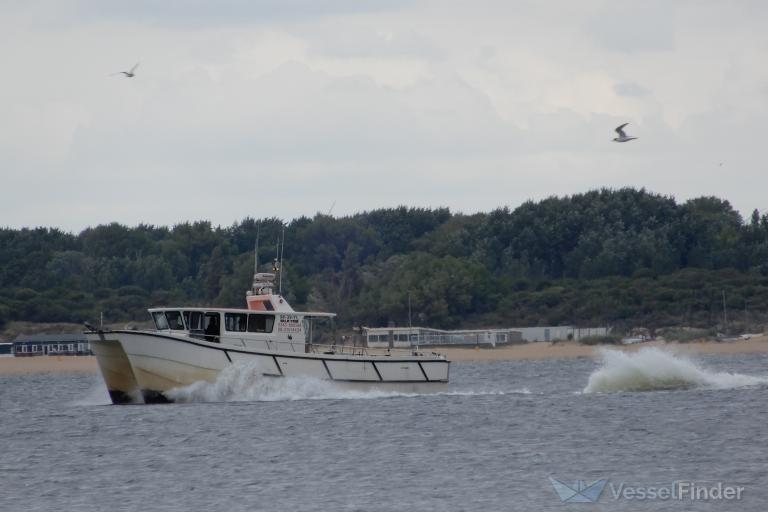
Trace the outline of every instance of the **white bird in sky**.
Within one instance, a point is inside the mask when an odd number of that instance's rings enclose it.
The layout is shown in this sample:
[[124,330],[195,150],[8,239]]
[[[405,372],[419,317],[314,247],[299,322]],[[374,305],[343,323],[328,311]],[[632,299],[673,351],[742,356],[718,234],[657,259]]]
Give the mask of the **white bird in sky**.
[[624,123],[615,129],[615,130],[619,136],[613,139],[613,141],[618,142],[625,142],[637,139],[637,137],[629,136],[624,132],[624,127],[630,123]]
[[130,78],[135,76],[135,71],[138,67],[140,63],[136,63],[130,70],[131,71],[123,71],[116,73],[112,74],[114,75],[123,74],[127,77]]

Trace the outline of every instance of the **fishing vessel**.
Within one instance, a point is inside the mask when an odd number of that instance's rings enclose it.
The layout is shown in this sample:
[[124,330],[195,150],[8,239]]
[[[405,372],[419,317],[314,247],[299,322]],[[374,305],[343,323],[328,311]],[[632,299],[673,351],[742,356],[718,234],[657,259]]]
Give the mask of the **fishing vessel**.
[[448,384],[450,362],[442,355],[414,350],[380,349],[336,344],[334,336],[318,328],[318,324],[333,319],[333,313],[295,311],[280,292],[275,293],[275,282],[279,269],[276,264],[271,273],[255,273],[251,289],[246,292],[246,309],[186,307],[161,307],[148,309],[156,329],[148,330],[101,330],[88,325],[87,335],[113,403],[163,403],[173,401],[166,392],[202,381],[214,382],[222,371],[232,365],[245,365],[265,378],[307,377],[331,381],[340,387],[363,390],[372,389],[410,393],[426,393],[444,391]]

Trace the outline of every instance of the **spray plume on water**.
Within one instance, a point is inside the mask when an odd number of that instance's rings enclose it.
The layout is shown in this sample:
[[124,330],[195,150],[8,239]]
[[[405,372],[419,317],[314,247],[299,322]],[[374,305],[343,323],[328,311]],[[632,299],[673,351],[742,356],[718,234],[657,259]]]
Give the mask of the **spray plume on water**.
[[106,405],[112,403],[105,385],[101,378],[98,378],[98,380],[94,380],[89,390],[80,398],[71,402],[71,405],[78,406]]
[[688,358],[653,347],[649,347],[632,352],[605,349],[600,352],[602,366],[589,376],[588,384],[583,391],[587,393],[608,392],[668,390],[693,388],[698,387],[716,389],[726,389],[759,385],[768,383],[768,378],[759,377],[735,373],[713,372],[701,367]]

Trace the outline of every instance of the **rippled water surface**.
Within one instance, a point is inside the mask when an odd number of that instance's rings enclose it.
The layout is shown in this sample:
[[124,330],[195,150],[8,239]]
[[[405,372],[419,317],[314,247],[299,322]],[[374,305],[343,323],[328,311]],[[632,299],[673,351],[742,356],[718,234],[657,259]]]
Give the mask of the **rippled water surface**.
[[[768,475],[768,407],[766,403],[768,359],[765,355],[711,356],[687,360],[657,351],[634,356],[607,355],[603,362],[584,359],[452,364],[450,392],[439,395],[407,396],[345,393],[315,381],[264,381],[230,374],[227,381],[178,391],[189,403],[165,405],[111,406],[98,375],[46,375],[0,376],[0,511],[105,511],[128,510],[208,511],[336,511],[467,510],[500,511],[581,510],[766,510]],[[562,503],[549,478],[565,481],[607,479],[615,486],[663,486],[677,480],[745,487],[741,501],[675,501],[615,499],[607,485],[597,503]]]

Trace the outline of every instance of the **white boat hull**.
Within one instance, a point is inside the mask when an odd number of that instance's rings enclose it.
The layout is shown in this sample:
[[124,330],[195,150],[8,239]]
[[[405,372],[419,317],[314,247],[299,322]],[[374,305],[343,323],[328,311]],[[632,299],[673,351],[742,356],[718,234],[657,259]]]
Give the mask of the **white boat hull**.
[[184,336],[175,336],[143,331],[113,331],[89,336],[111,396],[120,398],[136,396],[137,389],[146,404],[170,401],[165,392],[201,381],[214,382],[222,370],[235,363],[246,363],[253,366],[266,377],[311,377],[331,381],[344,389],[367,390],[373,389],[407,393],[426,393],[443,391],[447,388],[450,363],[444,359],[432,356],[370,356],[257,350],[225,343],[214,343]]
[[130,362],[119,341],[103,339],[97,339],[90,342],[91,348],[97,359],[101,373],[107,387],[112,402],[116,404],[133,403],[139,403],[143,401],[138,383],[134,375]]

